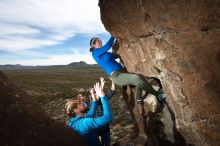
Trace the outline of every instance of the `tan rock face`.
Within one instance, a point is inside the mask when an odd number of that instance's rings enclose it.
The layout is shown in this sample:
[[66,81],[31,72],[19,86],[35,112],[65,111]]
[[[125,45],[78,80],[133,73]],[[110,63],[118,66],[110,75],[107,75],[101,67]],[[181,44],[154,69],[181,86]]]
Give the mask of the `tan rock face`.
[[168,104],[174,112],[176,117],[176,128],[185,138],[187,142],[197,145],[219,145],[220,135],[219,133],[220,129],[220,50],[220,1],[216,0],[181,0],[177,1],[169,0],[114,0],[100,0],[99,5],[101,9],[101,19],[106,29],[114,36],[118,38],[119,48],[117,52],[121,57],[128,71],[138,73],[150,77],[155,77],[160,80],[165,91],[168,96]]
[[71,129],[66,127],[63,125],[56,123],[49,118],[43,110],[41,110],[40,105],[34,101],[31,97],[21,90],[14,86],[2,72],[0,72],[0,138],[0,146],[16,146],[20,145],[25,146],[47,146],[51,145],[64,146],[80,145],[84,146],[85,144],[79,135]]

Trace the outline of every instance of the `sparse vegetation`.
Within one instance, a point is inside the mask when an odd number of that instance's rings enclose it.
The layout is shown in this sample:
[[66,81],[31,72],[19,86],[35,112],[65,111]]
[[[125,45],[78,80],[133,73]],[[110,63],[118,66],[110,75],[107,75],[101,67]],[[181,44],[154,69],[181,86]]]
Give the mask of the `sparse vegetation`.
[[[88,89],[89,88],[96,82],[98,81],[100,76],[106,76],[104,72],[99,68],[61,68],[57,69],[36,69],[26,70],[28,69],[22,70],[24,69],[16,70],[5,70],[4,72],[7,74],[11,81],[12,81],[19,87],[24,90],[39,101],[41,103],[46,103],[54,99],[59,98],[72,98],[76,96],[80,88]],[[106,83],[109,84],[109,82]]]
[[[81,91],[85,94],[85,90],[87,90],[94,85],[95,82],[99,81],[99,77],[102,76],[106,78],[106,84],[105,88],[108,89],[111,87],[111,83],[102,69],[95,67],[61,67],[57,68],[53,67],[47,67],[49,68],[26,69],[21,69],[3,70],[3,71],[15,85],[25,91],[34,98],[41,104],[43,109],[48,113],[50,117],[54,119],[55,121],[65,123],[68,118],[64,113],[64,109],[65,99],[71,98],[75,98],[77,94]],[[114,119],[113,123],[111,125],[111,135],[112,143],[121,140],[132,132],[132,121],[129,113],[126,109],[126,106],[122,98],[121,93],[121,88],[116,87],[116,96],[112,97],[110,101],[111,106],[113,111]]]

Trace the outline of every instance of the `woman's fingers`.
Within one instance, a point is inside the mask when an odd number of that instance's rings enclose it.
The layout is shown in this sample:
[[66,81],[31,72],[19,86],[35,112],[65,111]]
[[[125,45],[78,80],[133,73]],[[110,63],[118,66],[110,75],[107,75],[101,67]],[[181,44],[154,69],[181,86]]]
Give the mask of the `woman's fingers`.
[[103,82],[105,82],[104,77],[100,77],[100,81]]
[[96,91],[96,93],[99,87],[99,83],[97,83],[99,82],[95,83],[94,88]]
[[91,88],[90,90],[90,94],[93,94],[94,90],[94,88]]
[[100,85],[98,81],[97,84],[97,90],[100,90]]
[[97,81],[96,86],[97,91],[99,87],[99,83]]
[[96,92],[96,95],[100,97],[103,96],[104,96],[104,92],[103,91],[102,86],[98,81],[96,84],[95,82],[94,88]]
[[94,86],[96,93],[98,93],[100,89],[99,90],[100,86],[99,82],[96,82]]
[[95,83],[93,87],[95,90],[96,92],[96,88]]

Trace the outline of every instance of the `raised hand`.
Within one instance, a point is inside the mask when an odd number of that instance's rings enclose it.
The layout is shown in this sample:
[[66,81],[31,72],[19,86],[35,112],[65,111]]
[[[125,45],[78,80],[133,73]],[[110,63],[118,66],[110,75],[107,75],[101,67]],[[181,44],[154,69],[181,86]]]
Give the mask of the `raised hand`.
[[112,78],[108,76],[109,80],[112,81]]
[[94,86],[95,92],[96,90],[96,95],[99,97],[105,96],[105,94],[99,82],[97,82]]
[[96,92],[94,88],[92,88],[91,90],[90,88],[90,93],[92,97],[93,101],[94,101],[98,100],[96,98]]
[[109,79],[112,83],[111,90],[114,91],[115,91],[115,84],[110,76],[109,78],[108,76]]
[[102,89],[104,89],[104,87],[105,81],[103,77],[100,77],[101,85]]

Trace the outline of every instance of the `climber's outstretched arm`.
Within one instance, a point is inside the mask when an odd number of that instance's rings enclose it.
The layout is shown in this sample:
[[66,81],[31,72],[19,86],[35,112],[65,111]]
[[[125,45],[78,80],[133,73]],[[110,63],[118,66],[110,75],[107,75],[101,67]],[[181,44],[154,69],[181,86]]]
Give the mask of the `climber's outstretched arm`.
[[114,42],[115,38],[113,37],[111,37],[107,43],[102,47],[100,48],[94,49],[93,53],[92,51],[93,56],[97,56],[96,57],[101,55],[107,51],[111,48]]

